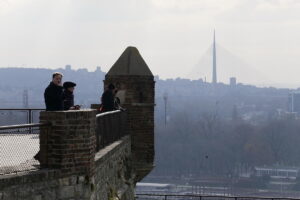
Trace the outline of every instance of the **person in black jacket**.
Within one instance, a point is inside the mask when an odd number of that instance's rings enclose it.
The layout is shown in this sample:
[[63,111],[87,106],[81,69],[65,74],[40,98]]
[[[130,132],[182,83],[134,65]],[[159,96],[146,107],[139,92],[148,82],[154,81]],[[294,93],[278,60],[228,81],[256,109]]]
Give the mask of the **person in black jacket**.
[[108,88],[107,89],[102,95],[101,99],[102,103],[101,112],[105,112],[115,110],[115,101],[114,96],[115,98],[114,94],[115,86],[113,84],[109,84]]
[[[46,111],[62,111],[63,109],[63,87],[61,86],[62,80],[63,75],[61,73],[57,72],[54,72],[52,76],[52,80],[46,89],[45,88],[44,96],[46,107]],[[33,158],[39,161],[40,161],[40,150]]]
[[63,88],[61,84],[63,75],[61,73],[57,72],[52,75],[52,81],[45,90],[44,95],[45,102],[46,106],[46,111],[62,111],[63,109]]
[[74,105],[74,94],[73,94],[76,84],[72,82],[64,82],[63,87],[64,89],[63,94],[64,106],[64,110],[70,110],[79,109],[75,106]]

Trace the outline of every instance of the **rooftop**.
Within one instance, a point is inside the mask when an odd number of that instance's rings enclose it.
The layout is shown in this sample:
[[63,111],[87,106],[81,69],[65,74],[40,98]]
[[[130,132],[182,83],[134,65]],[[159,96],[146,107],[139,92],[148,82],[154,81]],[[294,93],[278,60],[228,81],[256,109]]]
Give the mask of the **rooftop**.
[[149,68],[136,47],[127,47],[117,61],[116,61],[107,74],[108,75],[132,75],[149,76],[153,76],[153,75]]

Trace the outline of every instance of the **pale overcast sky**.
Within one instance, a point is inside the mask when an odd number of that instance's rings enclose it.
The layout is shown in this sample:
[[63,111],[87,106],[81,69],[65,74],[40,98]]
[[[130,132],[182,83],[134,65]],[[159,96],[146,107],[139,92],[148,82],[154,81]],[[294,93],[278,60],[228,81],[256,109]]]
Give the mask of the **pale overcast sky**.
[[[166,78],[186,77],[200,61],[210,47],[212,40],[213,29],[216,29],[218,44],[240,59],[256,72],[263,75],[257,77],[255,73],[250,73],[247,80],[237,77],[239,81],[243,82],[291,86],[300,85],[300,0],[50,0],[0,0],[0,67],[14,66],[58,68],[70,64],[75,68],[87,68],[92,71],[99,65],[106,72],[127,46],[136,46],[155,75]],[[211,75],[201,70],[199,72],[199,79],[206,76],[210,81]],[[218,68],[222,68],[222,62],[218,59]],[[223,77],[219,79],[225,82],[230,77]]]

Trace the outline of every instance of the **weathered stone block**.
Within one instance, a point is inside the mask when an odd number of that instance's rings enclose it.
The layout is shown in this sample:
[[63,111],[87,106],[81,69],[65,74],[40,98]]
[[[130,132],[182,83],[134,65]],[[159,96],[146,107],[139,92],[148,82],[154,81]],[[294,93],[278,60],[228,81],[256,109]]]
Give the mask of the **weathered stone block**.
[[33,197],[33,200],[42,200],[42,195],[37,195]]
[[73,198],[75,195],[75,186],[63,186],[59,188],[58,193],[58,198],[64,199],[69,198]]

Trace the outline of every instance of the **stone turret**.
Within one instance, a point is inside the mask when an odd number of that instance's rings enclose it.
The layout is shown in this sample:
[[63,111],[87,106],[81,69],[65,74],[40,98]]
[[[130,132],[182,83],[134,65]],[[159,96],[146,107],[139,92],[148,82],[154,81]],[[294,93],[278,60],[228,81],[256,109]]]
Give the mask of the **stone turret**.
[[105,77],[104,86],[105,88],[111,83],[115,85],[118,90],[117,96],[120,98],[122,107],[126,108],[128,115],[128,130],[131,136],[132,144],[132,151],[133,165],[136,175],[136,181],[140,180],[148,174],[153,169],[154,151],[154,94],[155,86],[154,77],[151,71],[137,49],[134,47],[128,47],[122,54],[116,62],[111,68]]

